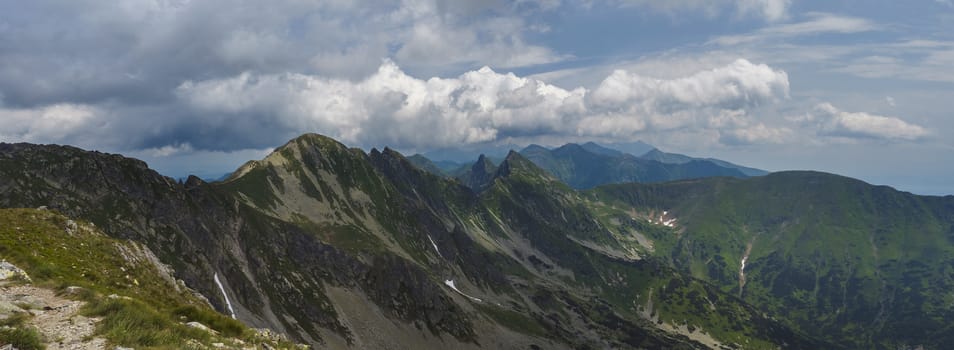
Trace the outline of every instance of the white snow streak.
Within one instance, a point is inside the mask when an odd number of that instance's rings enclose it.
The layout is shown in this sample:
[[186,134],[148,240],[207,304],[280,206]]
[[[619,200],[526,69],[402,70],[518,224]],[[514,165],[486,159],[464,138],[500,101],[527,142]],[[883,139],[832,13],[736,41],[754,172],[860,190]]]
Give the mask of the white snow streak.
[[226,302],[226,303],[231,315],[231,318],[235,319],[236,318],[234,310],[225,290],[217,274],[218,273],[214,273],[214,281],[218,286]]
[[477,302],[482,302],[482,300],[478,298],[470,296],[462,292],[455,286],[455,282],[452,280],[445,280],[445,282],[444,283],[458,293]]
[[433,247],[438,255],[442,258],[444,258],[443,257],[434,241],[433,240],[430,235],[427,235],[428,238]]

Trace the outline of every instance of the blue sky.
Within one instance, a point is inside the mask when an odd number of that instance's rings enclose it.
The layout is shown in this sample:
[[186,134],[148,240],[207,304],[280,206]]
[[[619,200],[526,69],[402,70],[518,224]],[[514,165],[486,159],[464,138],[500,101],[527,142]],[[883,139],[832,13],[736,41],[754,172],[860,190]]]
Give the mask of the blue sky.
[[260,1],[190,0],[56,1],[0,1],[0,141],[68,144],[141,158],[172,177],[192,173],[208,176],[224,173],[303,132],[319,132],[361,148],[388,146],[410,153],[450,147],[488,147],[500,144],[645,141],[667,151],[720,158],[768,170],[811,169],[837,173],[922,194],[954,194],[954,117],[954,3],[947,0],[893,1],[690,0],[350,1]]

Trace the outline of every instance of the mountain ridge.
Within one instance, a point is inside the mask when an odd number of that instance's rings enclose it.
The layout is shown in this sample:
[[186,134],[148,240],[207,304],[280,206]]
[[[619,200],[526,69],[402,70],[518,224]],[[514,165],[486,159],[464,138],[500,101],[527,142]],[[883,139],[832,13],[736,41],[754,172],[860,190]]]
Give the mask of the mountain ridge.
[[[657,184],[608,185],[585,191],[574,190],[515,150],[503,159],[480,191],[426,171],[390,147],[366,153],[320,135],[304,135],[285,144],[261,160],[248,162],[227,181],[212,184],[193,177],[182,183],[150,171],[144,162],[61,146],[0,145],[0,207],[47,205],[72,217],[90,220],[111,236],[132,239],[150,247],[180,278],[206,296],[220,313],[228,309],[222,295],[228,295],[239,319],[251,325],[269,327],[317,347],[345,348],[428,347],[477,348],[526,348],[532,345],[550,348],[700,348],[741,347],[840,348],[835,341],[855,345],[915,344],[898,333],[918,320],[917,314],[885,319],[888,338],[852,337],[841,331],[832,339],[806,328],[804,313],[787,317],[791,288],[772,293],[770,269],[799,276],[812,250],[796,248],[791,262],[768,257],[786,246],[769,245],[743,228],[766,227],[763,237],[788,237],[776,232],[782,207],[813,203],[802,191],[813,180],[825,186],[815,196],[838,194],[842,202],[870,190],[871,185],[833,181],[808,173],[783,173],[748,179],[719,177]],[[830,208],[824,220],[858,225],[846,212]],[[821,324],[831,331],[857,323],[836,318]],[[921,202],[933,206],[943,199],[917,199],[896,202],[906,208]],[[924,235],[943,236],[936,225],[947,221],[938,216]],[[737,261],[749,258],[743,290]],[[921,266],[901,264],[890,271],[930,271]],[[386,333],[393,344],[381,343],[370,329]],[[871,303],[852,303],[854,310],[872,310]],[[954,207],[943,205],[933,215],[940,215]],[[882,256],[894,255],[888,245],[881,248]],[[916,305],[913,299],[891,305]],[[903,232],[920,226],[898,225]],[[899,215],[885,222],[904,223]],[[932,245],[945,247],[944,241],[931,240]],[[484,176],[491,172],[483,161]],[[933,288],[926,295],[941,295]],[[821,315],[832,309],[819,307]]]

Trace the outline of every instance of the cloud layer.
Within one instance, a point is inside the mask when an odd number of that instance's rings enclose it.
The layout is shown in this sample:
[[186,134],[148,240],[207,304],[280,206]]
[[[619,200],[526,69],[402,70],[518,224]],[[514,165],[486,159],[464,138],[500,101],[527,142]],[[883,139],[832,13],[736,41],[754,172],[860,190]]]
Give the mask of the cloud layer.
[[541,29],[529,21],[530,15],[553,10],[553,1],[537,1],[391,0],[387,1],[211,0],[126,0],[118,3],[88,0],[64,1],[38,0],[0,2],[0,93],[5,104],[18,107],[60,103],[99,103],[110,101],[141,105],[161,103],[170,99],[170,90],[185,80],[229,77],[248,70],[266,74],[290,72],[354,79],[372,74],[385,56],[420,74],[433,75],[488,65],[499,67],[517,67],[552,62],[565,56],[546,47],[528,43],[525,37]]
[[441,147],[545,135],[628,139],[645,132],[724,130],[746,128],[755,124],[745,110],[788,96],[789,85],[787,73],[741,59],[725,66],[674,79],[657,79],[621,71],[614,72],[592,91],[582,88],[568,90],[534,79],[498,73],[486,67],[451,78],[417,79],[405,73],[392,61],[383,62],[376,73],[358,82],[299,74],[268,75],[245,73],[229,78],[183,83],[174,94],[198,114],[215,115],[222,123],[257,124],[256,119],[267,119],[282,129],[325,132],[353,144],[387,144],[399,147]]
[[[262,151],[304,132],[322,132],[357,146],[380,145],[418,149],[485,143],[583,140],[628,141],[639,138],[669,146],[701,148],[713,145],[796,143],[807,137],[817,143],[841,141],[919,142],[946,131],[940,112],[913,109],[910,96],[891,91],[877,92],[879,102],[887,92],[899,99],[890,113],[904,118],[841,110],[819,100],[857,109],[867,104],[845,101],[845,92],[868,81],[842,88],[832,73],[875,79],[931,81],[926,91],[950,91],[954,45],[944,27],[932,29],[940,35],[905,32],[913,26],[893,26],[865,13],[783,0],[518,0],[259,1],[247,0],[126,0],[121,2],[38,0],[0,3],[0,141],[56,142],[119,152],[137,151],[153,157],[179,157],[202,152]],[[597,30],[607,45],[592,45]],[[878,42],[877,36],[891,34],[896,39]],[[921,126],[903,119],[916,115]],[[931,9],[947,9],[937,1]]]

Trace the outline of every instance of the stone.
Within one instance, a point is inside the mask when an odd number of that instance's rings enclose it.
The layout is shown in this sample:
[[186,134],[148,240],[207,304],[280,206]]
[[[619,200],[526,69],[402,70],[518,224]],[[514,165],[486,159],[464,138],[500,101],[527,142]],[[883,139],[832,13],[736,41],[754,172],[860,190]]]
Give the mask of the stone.
[[0,260],[0,281],[6,280],[10,280],[18,277],[29,282],[33,282],[25,271],[14,265],[4,260]]
[[0,319],[6,318],[6,317],[16,313],[24,312],[24,310],[15,304],[11,302],[3,300],[0,300]]
[[112,299],[131,300],[133,299],[127,296],[120,296],[116,294],[111,294],[107,296],[107,298]]
[[44,310],[50,306],[43,299],[33,295],[25,294],[18,294],[13,296],[9,299],[13,304],[17,305],[21,308],[27,310]]
[[63,290],[63,294],[65,295],[69,295],[74,296],[83,294],[86,290],[85,288],[77,286],[68,286]]
[[216,332],[207,326],[199,322],[192,321],[187,323],[186,322],[186,326],[206,331],[212,334],[216,334],[218,332]]
[[72,236],[74,232],[76,232],[78,228],[77,224],[74,220],[70,219],[71,220],[67,220],[65,230],[67,234]]

